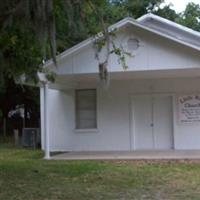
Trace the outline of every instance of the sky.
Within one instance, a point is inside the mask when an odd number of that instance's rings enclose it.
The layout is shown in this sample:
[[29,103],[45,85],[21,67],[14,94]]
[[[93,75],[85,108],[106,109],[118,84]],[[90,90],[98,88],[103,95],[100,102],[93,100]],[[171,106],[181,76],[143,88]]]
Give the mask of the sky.
[[185,9],[186,5],[190,2],[193,2],[197,4],[200,4],[200,0],[165,0],[165,3],[170,4],[168,3],[172,3],[173,5],[171,8],[175,10],[177,11],[175,12],[181,12]]

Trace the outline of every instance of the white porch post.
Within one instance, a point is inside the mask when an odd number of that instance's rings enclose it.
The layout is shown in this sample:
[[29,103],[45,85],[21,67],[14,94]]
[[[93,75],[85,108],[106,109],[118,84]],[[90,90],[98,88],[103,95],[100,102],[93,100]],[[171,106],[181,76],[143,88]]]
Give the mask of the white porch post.
[[40,120],[41,136],[41,147],[43,151],[45,148],[45,138],[44,123],[44,86],[45,85],[41,84],[40,91]]
[[44,113],[44,134],[45,144],[44,142],[45,148],[45,157],[43,158],[47,159],[50,159],[50,155],[49,140],[49,121],[48,106],[48,83],[43,83],[43,93],[44,99],[43,103]]

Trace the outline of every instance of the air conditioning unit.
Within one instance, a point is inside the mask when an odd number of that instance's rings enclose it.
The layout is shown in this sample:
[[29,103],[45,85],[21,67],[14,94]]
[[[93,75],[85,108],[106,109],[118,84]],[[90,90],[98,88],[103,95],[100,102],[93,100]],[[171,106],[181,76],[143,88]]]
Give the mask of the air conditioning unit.
[[22,146],[25,147],[30,147],[35,148],[41,144],[41,142],[40,129],[38,128],[23,128],[22,137]]

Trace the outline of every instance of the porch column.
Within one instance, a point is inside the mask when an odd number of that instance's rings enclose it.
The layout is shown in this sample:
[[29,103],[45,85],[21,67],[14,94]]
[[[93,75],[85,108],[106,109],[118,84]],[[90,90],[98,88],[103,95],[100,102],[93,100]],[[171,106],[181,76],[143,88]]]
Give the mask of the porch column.
[[44,142],[45,148],[45,157],[43,158],[47,159],[50,159],[50,155],[49,140],[49,119],[48,104],[48,83],[43,83],[43,93],[44,99],[43,103],[44,113],[44,136],[45,144]]
[[44,150],[45,150],[45,135],[44,120],[44,86],[45,85],[41,84],[40,89],[40,121],[41,137],[41,149]]

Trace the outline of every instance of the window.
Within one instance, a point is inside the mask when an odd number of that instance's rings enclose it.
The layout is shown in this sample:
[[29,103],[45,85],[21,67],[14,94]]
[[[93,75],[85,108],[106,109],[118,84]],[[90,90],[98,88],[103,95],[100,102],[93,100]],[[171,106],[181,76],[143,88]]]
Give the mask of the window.
[[97,128],[97,113],[96,94],[96,90],[94,89],[84,89],[82,90],[76,90],[76,129],[93,129]]

